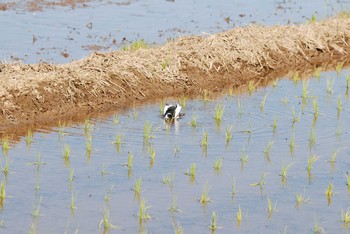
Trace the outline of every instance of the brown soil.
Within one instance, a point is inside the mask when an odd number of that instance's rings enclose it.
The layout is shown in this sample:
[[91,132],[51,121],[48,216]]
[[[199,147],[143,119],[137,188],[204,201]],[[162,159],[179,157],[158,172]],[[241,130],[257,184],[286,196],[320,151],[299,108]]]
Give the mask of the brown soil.
[[325,69],[335,68],[336,63],[343,62],[345,65],[349,63],[350,19],[339,17],[316,23],[293,26],[277,26],[271,27],[254,25],[217,34],[205,36],[184,37],[160,47],[153,47],[106,53],[94,53],[84,59],[65,64],[58,65],[43,63],[38,64],[0,63],[0,80],[2,85],[0,89],[0,128],[2,132],[21,129],[25,126],[35,126],[53,123],[66,119],[75,119],[79,120],[85,116],[131,106],[141,103],[172,97],[201,95],[204,89],[214,93],[231,88],[246,88],[248,82],[253,81],[256,86],[265,85],[274,79],[296,71],[310,73],[318,67]]

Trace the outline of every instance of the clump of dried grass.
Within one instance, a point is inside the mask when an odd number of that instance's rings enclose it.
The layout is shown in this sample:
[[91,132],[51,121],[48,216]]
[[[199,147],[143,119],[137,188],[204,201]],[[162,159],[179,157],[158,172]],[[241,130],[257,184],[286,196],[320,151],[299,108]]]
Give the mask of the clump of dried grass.
[[[44,63],[34,64],[6,63],[0,63],[0,97],[1,115],[9,120],[9,116],[17,111],[27,112],[21,101],[25,97],[37,103],[37,109],[49,99],[54,98],[51,104],[63,105],[73,103],[94,105],[94,101],[98,104],[106,100],[99,101],[97,97],[106,96],[115,97],[109,104],[114,104],[124,100],[130,101],[148,98],[153,95],[169,95],[179,92],[176,88],[183,90],[189,90],[195,87],[203,88],[214,85],[221,81],[219,76],[214,74],[230,74],[230,80],[224,80],[235,84],[245,84],[250,79],[287,65],[301,64],[322,55],[346,55],[350,36],[350,19],[346,17],[338,17],[311,24],[280,26],[267,26],[253,25],[246,27],[237,27],[232,30],[212,35],[185,37],[169,43],[163,46],[143,48],[135,51],[116,51],[108,53],[93,53],[89,57],[66,64],[57,65]],[[162,91],[162,87],[170,87],[174,89],[166,92]],[[46,106],[43,111],[56,108]],[[239,76],[243,72],[251,76]]]

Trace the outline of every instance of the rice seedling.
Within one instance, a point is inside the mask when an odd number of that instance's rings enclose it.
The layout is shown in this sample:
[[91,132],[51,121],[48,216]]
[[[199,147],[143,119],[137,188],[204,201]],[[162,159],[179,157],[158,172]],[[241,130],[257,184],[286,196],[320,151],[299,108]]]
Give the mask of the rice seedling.
[[147,143],[149,139],[153,138],[152,132],[153,126],[149,121],[146,121],[144,124],[144,139]]
[[328,95],[331,95],[333,92],[333,88],[334,80],[331,81],[329,78],[327,81],[327,91]]
[[274,143],[273,139],[272,141],[271,139],[268,143],[269,144],[265,147],[264,151],[265,157],[270,163],[270,159],[269,154],[271,148]]
[[236,193],[236,181],[234,176],[231,188],[231,194],[233,198]]
[[329,200],[334,194],[333,189],[334,184],[333,186],[333,183],[330,182],[327,187],[326,192],[325,190],[325,194]]
[[313,76],[318,79],[320,79],[321,73],[321,68],[317,67],[319,68],[315,68]]
[[102,177],[108,174],[112,174],[114,173],[105,170],[105,165],[106,164],[102,163],[101,175]]
[[190,169],[185,172],[185,175],[189,176],[194,178],[196,175],[196,165],[197,164],[193,163],[190,165]]
[[217,226],[217,216],[215,211],[213,211],[212,214],[211,222],[209,228],[212,232],[212,233],[216,231],[216,229],[217,229],[221,227]]
[[74,174],[74,170],[75,169],[71,168],[70,167],[69,178],[70,183],[72,183],[75,177]]
[[309,172],[311,172],[312,167],[313,169],[313,165],[318,159],[318,157],[314,155],[310,154],[308,161],[307,170]]
[[347,182],[348,192],[350,192],[350,175],[348,171],[345,176],[346,176]]
[[340,62],[336,65],[336,70],[335,68],[337,75],[338,75],[343,68],[343,64],[344,63]]
[[336,152],[333,148],[332,150],[332,154],[331,157],[328,161],[329,163],[334,164],[336,161],[337,155],[340,150],[339,148]]
[[298,72],[297,72],[293,74],[292,78],[294,82],[295,85],[297,85],[299,80],[300,80],[300,77]]
[[163,100],[161,100],[159,104],[159,111],[160,115],[162,115],[164,111],[164,108],[165,104]]
[[124,51],[135,51],[141,49],[147,48],[148,46],[144,40],[145,39],[139,39],[141,40],[136,40],[131,42],[128,46],[125,46],[121,49]]
[[209,101],[208,95],[209,97],[209,91],[205,89],[203,91],[203,101],[205,105],[207,101]]
[[250,80],[248,83],[248,87],[249,95],[253,95],[252,94],[255,90],[255,86],[256,86],[253,80]]
[[298,117],[295,112],[294,105],[291,109],[292,113],[292,125],[293,127],[294,123],[299,122],[301,114],[301,113],[300,111]]
[[210,189],[208,182],[206,182],[203,188],[203,191],[199,200],[200,203],[204,206],[206,206],[208,202],[210,202],[211,201],[209,197],[208,198],[208,194]]
[[233,88],[231,87],[229,87],[228,94],[231,98],[233,95]]
[[179,208],[178,210],[177,203],[176,201],[178,200],[174,197],[173,197],[171,205],[169,209],[168,210],[173,213],[176,212],[182,212]]
[[295,146],[295,135],[294,132],[291,138],[289,146],[290,146],[290,151],[291,155],[293,155]]
[[90,134],[91,131],[93,127],[93,124],[87,117],[84,122],[84,134],[86,137],[89,133]]
[[125,137],[119,134],[117,135],[116,136],[114,140],[112,143],[116,145],[115,146],[118,153],[120,150],[120,146],[125,143],[123,141],[124,138]]
[[142,179],[141,177],[135,181],[134,186],[132,189],[135,193],[135,194],[139,194],[137,195],[141,194],[142,184]]
[[215,107],[215,112],[214,119],[215,119],[217,123],[221,123],[223,114],[224,112],[224,108],[222,104],[219,104],[219,105]]
[[64,161],[69,161],[70,155],[70,146],[69,145],[65,145],[64,147],[63,154],[63,158],[66,160]]
[[152,207],[150,206],[146,206],[146,201],[143,199],[141,199],[140,203],[139,212],[137,216],[138,216],[139,222],[141,225],[143,222],[147,222],[147,221],[152,219],[150,215],[147,211],[147,210]]
[[6,195],[5,182],[3,181],[1,181],[0,186],[0,202],[3,204],[4,201],[7,196]]
[[349,207],[346,211],[345,213],[342,209],[341,214],[341,219],[343,223],[344,223],[346,227],[348,227],[350,222],[350,209]]
[[25,139],[26,143],[26,147],[27,146],[29,147],[33,141],[33,134],[31,130],[32,129],[28,129]]
[[343,106],[340,94],[338,97],[337,106],[338,115],[343,109]]
[[303,80],[302,83],[302,99],[305,100],[308,96],[309,90],[308,85],[309,87],[309,80]]
[[166,59],[162,61],[160,65],[161,65],[162,70],[166,69],[168,67],[169,61]]
[[193,115],[192,118],[191,122],[190,123],[191,127],[193,128],[197,127],[198,123],[197,125],[197,118],[198,116],[197,115]]
[[99,224],[99,228],[101,229],[102,228],[104,229],[104,233],[107,233],[109,230],[114,229],[119,229],[119,227],[114,225],[110,222],[110,212],[106,209],[104,209],[103,213],[103,217]]
[[228,145],[233,138],[232,134],[232,130],[234,126],[232,124],[231,126],[227,126],[226,129],[225,136],[226,142]]
[[272,200],[271,202],[270,198],[267,197],[268,207],[266,210],[267,210],[268,214],[268,218],[270,218],[275,211],[276,213],[276,209],[277,201],[273,206]]
[[10,161],[9,163],[9,157],[5,157],[5,164],[3,168],[2,167],[2,171],[5,176],[6,177],[7,177],[10,171],[9,169],[9,165]]
[[274,117],[273,122],[273,133],[276,134],[277,130],[277,119],[278,118]]
[[313,98],[312,100],[314,111],[314,118],[317,119],[319,113],[318,112],[318,103],[317,98]]
[[179,224],[175,225],[177,226],[173,225],[174,231],[175,234],[183,234],[184,231],[182,226]]
[[281,175],[282,184],[285,184],[287,177],[288,171],[293,165],[293,163],[289,163],[287,166],[283,165],[282,166],[281,172],[280,177]]
[[130,169],[131,170],[133,162],[133,154],[129,152],[128,155],[127,165],[128,169]]
[[268,174],[264,172],[261,177],[260,181],[256,183],[248,184],[251,186],[259,186],[260,188],[261,194],[262,196],[263,185],[265,185],[265,178]]
[[154,149],[152,145],[149,146],[150,157],[151,161],[154,161],[156,154]]
[[179,98],[178,97],[178,101],[180,105],[184,108],[186,108],[186,103],[188,98],[185,96],[183,96]]
[[240,118],[243,114],[243,107],[240,99],[237,99],[238,114],[238,115]]
[[38,204],[35,208],[35,206],[33,203],[33,208],[32,215],[34,218],[35,219],[39,217],[40,213],[40,208],[42,200],[42,195],[39,200]]
[[76,193],[72,193],[71,196],[71,202],[69,206],[70,209],[73,214],[74,212],[77,208],[76,205],[76,201],[77,195]]
[[92,139],[91,135],[89,135],[85,137],[86,146],[86,150],[87,152],[91,152],[92,150]]
[[223,162],[223,158],[220,158],[216,159],[216,160],[214,164],[214,167],[215,171],[219,174],[221,171]]
[[242,217],[242,211],[240,206],[238,206],[238,210],[236,216],[238,226],[239,226],[242,220],[243,215]]
[[3,137],[2,140],[2,152],[5,154],[7,154],[9,149],[10,149],[9,141],[8,137]]
[[27,165],[36,165],[37,167],[37,169],[38,171],[41,165],[46,165],[46,163],[41,161],[41,157],[39,152],[37,155],[36,161],[35,162],[27,163]]
[[346,89],[348,90],[350,87],[350,74],[349,74],[345,77],[346,83]]
[[312,147],[315,146],[316,140],[316,136],[313,128],[311,128],[310,133],[309,141],[309,145],[310,151]]
[[164,184],[168,184],[171,189],[173,188],[174,181],[175,175],[174,171],[173,173],[168,174],[167,176],[163,176],[162,183]]
[[180,151],[180,148],[176,145],[175,145],[173,150],[174,154],[174,157],[176,157]]
[[324,228],[319,226],[317,218],[315,214],[314,215],[314,222],[315,220],[313,231],[315,234],[324,233],[325,233]]
[[207,149],[208,145],[208,131],[204,131],[203,134],[201,142],[201,146],[203,149]]
[[116,125],[120,123],[119,117],[117,113],[115,113],[113,117],[113,123]]
[[310,24],[315,23],[316,23],[317,19],[316,15],[313,14],[309,20],[309,22]]
[[284,98],[282,100],[283,105],[284,105],[285,107],[288,102],[287,93]]
[[242,152],[240,160],[242,164],[244,164],[248,162],[248,156],[245,152],[245,148],[243,144],[242,148]]
[[335,135],[336,135],[337,139],[340,139],[340,137],[342,134],[343,124],[338,124]]
[[302,193],[297,193],[296,196],[297,202],[296,207],[298,208],[304,203],[309,203],[310,201],[309,197],[308,199],[305,199]]
[[269,93],[266,93],[263,98],[260,105],[260,110],[263,111],[264,109],[265,104],[268,94]]

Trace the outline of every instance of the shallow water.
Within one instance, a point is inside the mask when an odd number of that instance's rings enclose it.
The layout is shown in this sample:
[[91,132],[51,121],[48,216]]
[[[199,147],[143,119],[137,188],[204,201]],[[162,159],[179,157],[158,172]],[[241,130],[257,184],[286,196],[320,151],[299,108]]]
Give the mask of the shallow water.
[[[77,230],[81,233],[103,232],[103,227],[99,228],[104,210],[110,211],[110,222],[129,234],[144,231],[151,233],[171,233],[174,225],[180,224],[186,233],[208,233],[213,210],[218,216],[217,225],[221,227],[217,232],[228,233],[282,233],[306,233],[313,232],[316,217],[319,226],[329,233],[344,233],[348,232],[341,219],[341,210],[347,211],[349,204],[349,192],[345,175],[350,170],[349,155],[349,99],[347,93],[345,77],[350,74],[350,70],[343,70],[338,75],[334,72],[323,72],[320,79],[309,79],[307,96],[303,105],[301,81],[282,79],[272,87],[260,88],[251,94],[225,95],[214,100],[188,100],[184,109],[185,116],[173,125],[166,125],[160,117],[158,104],[141,106],[118,114],[119,123],[114,123],[114,116],[104,120],[90,119],[94,126],[86,131],[84,124],[64,127],[62,123],[53,131],[34,132],[33,142],[27,146],[24,136],[18,143],[12,145],[7,153],[3,151],[1,162],[3,169],[8,158],[10,174],[1,174],[1,180],[5,183],[6,195],[0,217],[4,230],[8,233],[26,233],[32,227],[35,231],[43,233],[72,233]],[[138,178],[142,178],[142,188],[139,199],[145,199],[150,207],[147,212],[153,218],[140,227],[138,219],[139,200],[132,189]],[[209,194],[210,202],[205,206],[199,202],[206,181],[210,187]],[[148,121],[154,126],[148,145],[144,143],[144,124]],[[213,118],[216,106],[224,105],[224,113],[220,126]],[[185,174],[194,162],[198,168],[193,181]],[[334,194],[328,202],[325,192],[329,183],[334,183]],[[232,126],[233,140],[227,144],[225,138],[226,126]],[[292,163],[284,184],[281,179],[281,168]],[[312,99],[318,97],[319,115],[315,122]],[[276,205],[276,210],[268,218],[267,197]],[[63,160],[63,150],[65,145],[72,147],[69,161]],[[213,165],[218,158],[224,158],[221,172],[214,171]],[[92,137],[92,151],[89,155],[86,150],[86,137],[89,133]],[[208,132],[208,147],[206,152],[201,145],[203,132]],[[309,173],[307,169],[309,155],[316,155],[317,159]],[[306,201],[297,208],[296,193],[302,193]],[[119,133],[123,138],[119,151],[113,142]],[[129,172],[126,166],[129,151],[133,156],[133,164]],[[242,209],[243,219],[238,226],[236,218],[238,207]],[[268,159],[263,152],[269,141],[273,141]],[[266,176],[262,188],[251,185],[258,182],[265,172]],[[301,119],[292,125],[292,107]],[[194,128],[189,124],[193,116],[197,116],[198,125]],[[169,212],[173,199],[180,212]],[[294,153],[290,153],[290,139],[295,135]],[[173,179],[173,187],[161,181],[168,176]],[[310,132],[312,128],[315,134],[315,145],[310,144]],[[152,166],[150,156],[150,144],[155,152],[155,158]],[[333,152],[337,152],[336,162],[332,165],[329,161]],[[76,196],[75,209],[70,208],[72,194]],[[263,110],[259,107],[266,93],[268,95]],[[342,103],[342,110],[337,114],[338,96]],[[248,160],[245,164],[241,161],[243,148]],[[235,195],[231,195],[233,180],[237,189]],[[327,92],[327,81],[332,83],[332,92]],[[35,218],[32,213],[40,206],[39,215]],[[40,153],[40,167],[31,163],[36,162]],[[276,132],[272,131],[275,118],[277,122]],[[74,169],[74,179],[70,182],[70,173]],[[173,103],[177,100],[165,100]],[[104,199],[109,193],[109,200]]]
[[57,63],[63,63],[85,57],[95,50],[104,51],[119,49],[132,41],[143,39],[148,43],[162,44],[168,40],[187,35],[209,34],[231,29],[236,26],[242,26],[254,23],[270,25],[307,22],[314,14],[317,20],[332,16],[338,12],[350,9],[350,3],[346,1],[303,1],[299,0],[277,1],[271,0],[262,2],[257,0],[247,2],[241,1],[209,0],[201,1],[195,0],[153,1],[130,1],[130,5],[117,5],[126,1],[118,1],[108,2],[94,1],[87,3],[87,7],[77,7],[73,9],[66,7],[46,8],[42,11],[29,12],[26,8],[20,7],[6,11],[0,11],[0,24],[2,33],[0,39],[0,61],[20,60],[26,63],[35,63],[41,61]]

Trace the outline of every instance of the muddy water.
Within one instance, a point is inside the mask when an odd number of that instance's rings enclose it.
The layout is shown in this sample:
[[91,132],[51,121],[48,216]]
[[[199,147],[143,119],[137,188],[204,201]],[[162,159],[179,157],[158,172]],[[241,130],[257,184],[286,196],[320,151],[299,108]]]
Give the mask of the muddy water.
[[[316,216],[319,227],[330,233],[343,233],[348,231],[341,219],[341,212],[348,209],[350,196],[345,175],[350,170],[349,157],[349,99],[347,93],[345,77],[350,74],[350,70],[343,70],[338,74],[334,72],[321,73],[320,79],[311,78],[308,84],[306,98],[302,98],[302,82],[282,78],[273,86],[256,90],[251,94],[227,95],[205,102],[201,99],[188,101],[184,110],[185,116],[173,125],[166,125],[160,117],[158,104],[143,106],[118,114],[117,122],[114,116],[104,120],[90,119],[91,125],[64,126],[63,122],[52,132],[44,131],[35,132],[32,144],[26,144],[24,136],[18,144],[12,144],[8,152],[3,151],[1,159],[2,168],[9,160],[9,174],[2,173],[1,179],[5,185],[6,195],[0,215],[3,229],[9,233],[25,233],[31,229],[41,233],[59,233],[66,232],[92,233],[103,232],[103,226],[99,227],[104,211],[110,214],[109,222],[128,233],[143,231],[150,233],[171,233],[174,225],[181,225],[186,233],[208,233],[213,210],[217,215],[218,232],[229,233],[282,233],[308,233],[313,231]],[[141,225],[138,220],[139,204],[143,198],[146,202],[151,219]],[[199,202],[204,186],[207,182],[210,188],[208,195],[210,200],[205,206]],[[213,118],[216,107],[221,104],[225,107],[220,125]],[[149,121],[153,126],[148,144],[144,140],[144,124]],[[198,168],[193,179],[185,174],[194,162]],[[315,121],[312,99],[318,99],[319,115]],[[292,164],[283,183],[281,175],[281,167]],[[143,179],[139,196],[132,189],[139,178]],[[227,126],[232,126],[232,140],[227,144],[225,136]],[[69,160],[63,160],[64,145],[69,145],[71,150]],[[200,147],[204,131],[208,133],[208,148]],[[307,166],[310,155],[315,155],[317,159],[308,173]],[[325,192],[329,183],[333,184],[334,196],[326,197]],[[216,160],[223,158],[222,170],[218,172],[213,167]],[[92,150],[89,154],[86,149],[86,140],[90,134],[92,141]],[[276,206],[269,218],[267,197]],[[130,170],[125,166],[130,152],[133,156],[133,163]],[[239,206],[244,214],[239,226],[236,217]],[[302,194],[305,201],[297,207],[296,194]],[[259,182],[263,173],[267,173],[261,188],[252,185]],[[122,144],[118,147],[113,143],[117,135],[122,136]],[[294,152],[290,152],[290,142],[293,134],[295,138]],[[267,157],[264,151],[270,141],[274,141]],[[292,107],[300,119],[293,124]],[[197,116],[197,127],[189,125],[193,116]],[[150,145],[155,150],[155,156],[153,163],[150,157]],[[175,198],[178,212],[169,211]],[[329,162],[333,152],[338,152],[334,164]],[[172,182],[172,186],[161,181],[168,176]],[[267,96],[263,111],[259,108],[266,94]],[[342,109],[338,112],[337,108],[339,96],[342,103]],[[76,197],[73,210],[71,206],[72,194]],[[235,181],[235,195],[231,194],[233,181]],[[277,122],[275,132],[273,126],[274,118]],[[39,206],[38,216],[33,215]],[[311,131],[315,135],[313,143]],[[38,154],[41,162],[38,167]],[[75,176],[69,176],[73,170]]]
[[160,44],[180,36],[214,33],[230,29],[236,26],[242,26],[254,23],[270,25],[305,22],[315,15],[317,20],[334,15],[338,12],[350,9],[350,3],[346,1],[314,1],[310,2],[300,1],[264,1],[263,4],[258,0],[248,2],[236,1],[215,1],[211,0],[201,1],[196,0],[190,1],[177,0],[173,1],[156,1],[115,1],[107,3],[99,1],[88,2],[83,5],[77,3],[73,10],[70,6],[64,7],[44,7],[42,11],[32,11],[21,4],[0,12],[1,35],[0,40],[0,61],[18,60],[28,63],[43,61],[57,63],[63,63],[82,58],[94,51],[107,51],[121,48],[131,41],[142,39],[149,43]]

